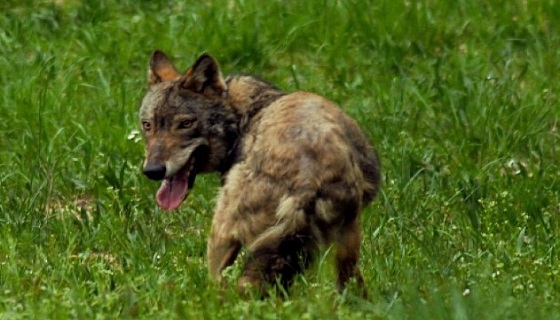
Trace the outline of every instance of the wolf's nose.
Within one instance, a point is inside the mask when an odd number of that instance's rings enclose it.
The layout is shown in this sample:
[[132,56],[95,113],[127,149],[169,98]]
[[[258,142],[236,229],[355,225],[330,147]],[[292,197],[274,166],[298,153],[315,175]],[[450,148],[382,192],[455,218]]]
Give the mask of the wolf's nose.
[[158,164],[148,164],[143,168],[143,172],[149,179],[156,180],[160,180],[164,179],[166,172],[166,168],[164,165]]

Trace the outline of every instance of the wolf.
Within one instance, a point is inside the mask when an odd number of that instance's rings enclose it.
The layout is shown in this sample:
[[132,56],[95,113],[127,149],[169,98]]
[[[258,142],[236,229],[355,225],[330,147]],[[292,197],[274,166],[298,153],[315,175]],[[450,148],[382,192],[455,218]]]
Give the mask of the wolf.
[[157,50],[152,53],[148,70],[148,89],[141,103],[139,118],[145,142],[145,158],[143,172],[149,179],[162,181],[156,196],[158,207],[170,211],[178,208],[193,188],[197,174],[218,172],[221,176],[222,185],[218,195],[207,246],[207,260],[210,277],[220,284],[224,281],[222,271],[234,263],[241,249],[245,247],[245,259],[238,286],[241,291],[255,290],[265,296],[273,286],[287,291],[295,276],[305,270],[321,250],[328,246],[334,246],[338,290],[343,291],[350,279],[354,278],[365,296],[364,280],[358,265],[361,240],[360,212],[378,194],[380,182],[380,164],[375,150],[355,121],[348,116],[334,103],[319,95],[307,92],[285,93],[275,86],[254,76],[234,75],[224,78],[218,63],[211,55],[203,54],[183,73],[178,72],[164,52]]

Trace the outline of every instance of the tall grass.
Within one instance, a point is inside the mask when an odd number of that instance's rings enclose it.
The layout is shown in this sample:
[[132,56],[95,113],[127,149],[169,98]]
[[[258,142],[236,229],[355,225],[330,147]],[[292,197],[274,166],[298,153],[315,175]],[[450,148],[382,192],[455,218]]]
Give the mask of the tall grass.
[[[4,1],[0,5],[0,318],[288,318],[533,319],[558,318],[560,290],[559,280],[560,152],[560,86],[560,8],[555,1],[384,1],[348,0],[278,1],[226,0],[209,1]],[[206,273],[205,247],[218,180],[214,175],[202,177],[182,208],[176,213],[159,212],[153,200],[156,186],[140,175],[143,147],[136,134],[138,105],[144,91],[149,53],[156,48],[165,50],[185,69],[204,50],[218,58],[225,72],[245,72],[261,75],[284,89],[313,91],[331,98],[360,123],[382,156],[384,182],[381,195],[363,214],[362,264],[371,298],[362,302],[351,290],[343,295],[335,294],[329,253],[298,281],[287,299],[242,300],[232,286],[220,291],[210,283]],[[228,271],[233,284],[240,265]]]

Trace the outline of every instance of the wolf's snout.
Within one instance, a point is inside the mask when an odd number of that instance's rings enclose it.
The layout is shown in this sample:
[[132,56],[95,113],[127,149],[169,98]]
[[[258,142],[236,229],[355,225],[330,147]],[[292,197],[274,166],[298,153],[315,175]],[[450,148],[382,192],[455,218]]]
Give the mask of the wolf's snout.
[[165,178],[166,170],[166,169],[165,165],[157,164],[148,164],[143,168],[143,172],[149,179],[156,180],[161,180]]

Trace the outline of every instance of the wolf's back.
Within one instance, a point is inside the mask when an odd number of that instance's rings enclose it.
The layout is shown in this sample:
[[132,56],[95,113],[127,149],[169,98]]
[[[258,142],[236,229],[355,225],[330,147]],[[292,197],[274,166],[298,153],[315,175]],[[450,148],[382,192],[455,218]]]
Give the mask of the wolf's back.
[[[316,168],[323,168],[316,173],[323,178],[329,176],[325,169],[340,166],[346,168],[350,171],[338,171],[342,174],[348,175],[344,179],[361,175],[363,179],[362,192],[362,206],[366,206],[378,193],[380,181],[380,166],[377,153],[355,120],[346,115],[338,106],[331,101],[315,94],[304,92],[296,92],[283,96],[274,102],[264,110],[259,126],[265,129],[260,132],[266,137],[265,144],[274,145],[278,152],[283,154],[292,153],[299,156],[314,151],[319,157]],[[351,162],[359,164],[354,170],[358,170],[362,173],[351,170]],[[277,175],[287,168],[279,168],[274,171]],[[287,179],[296,175],[294,172],[283,176]],[[339,162],[345,162],[347,165],[341,166]],[[294,146],[293,150],[287,146]],[[269,134],[274,131],[274,136]]]

